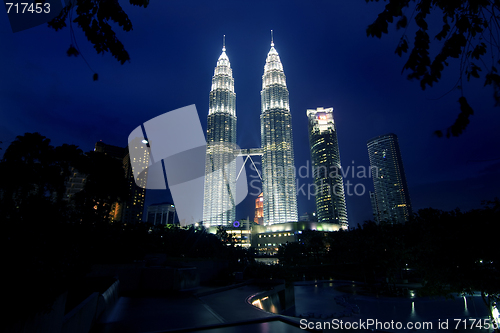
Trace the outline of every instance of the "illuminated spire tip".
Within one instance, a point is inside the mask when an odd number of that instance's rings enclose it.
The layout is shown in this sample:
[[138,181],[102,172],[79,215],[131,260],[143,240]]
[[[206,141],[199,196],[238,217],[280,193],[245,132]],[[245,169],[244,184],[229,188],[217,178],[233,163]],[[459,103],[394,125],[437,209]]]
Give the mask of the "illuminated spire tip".
[[223,35],[223,49],[221,50],[226,51],[225,44],[225,35]]
[[271,30],[271,46],[274,46],[273,35],[273,30]]

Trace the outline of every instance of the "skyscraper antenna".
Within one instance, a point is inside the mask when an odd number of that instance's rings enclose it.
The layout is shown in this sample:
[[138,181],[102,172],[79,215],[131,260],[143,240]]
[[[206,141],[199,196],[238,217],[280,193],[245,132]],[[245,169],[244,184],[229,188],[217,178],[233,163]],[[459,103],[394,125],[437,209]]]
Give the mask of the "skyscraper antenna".
[[273,30],[271,30],[271,46],[274,46],[273,37]]
[[225,48],[225,35],[223,35],[223,51],[227,50]]

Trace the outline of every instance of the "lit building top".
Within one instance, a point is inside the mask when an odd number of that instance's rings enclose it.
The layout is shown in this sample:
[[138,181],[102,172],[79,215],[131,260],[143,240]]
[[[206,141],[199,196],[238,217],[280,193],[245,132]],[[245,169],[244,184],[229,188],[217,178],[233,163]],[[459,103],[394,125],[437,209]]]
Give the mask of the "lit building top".
[[210,96],[209,115],[215,113],[228,113],[236,118],[235,109],[235,102],[234,81],[229,59],[226,53],[226,49],[224,44],[221,54],[218,59],[217,64],[214,71],[214,75],[212,81]]
[[281,109],[289,112],[289,97],[286,85],[286,78],[280,58],[274,46],[274,42],[271,43],[271,48],[267,56],[262,79],[262,90],[261,94],[262,102],[262,113],[274,109]]
[[[283,71],[283,68],[279,55],[274,46],[274,44],[272,41],[270,50],[268,53],[265,66],[264,68],[264,72],[267,73],[274,71]],[[266,86],[272,82],[263,82]],[[284,81],[283,84],[287,84]]]
[[323,109],[325,108],[317,108],[316,110],[312,109],[307,109],[307,115],[310,120],[311,124],[315,130],[319,130],[320,133],[325,132],[331,130],[335,130],[333,115],[333,108]]

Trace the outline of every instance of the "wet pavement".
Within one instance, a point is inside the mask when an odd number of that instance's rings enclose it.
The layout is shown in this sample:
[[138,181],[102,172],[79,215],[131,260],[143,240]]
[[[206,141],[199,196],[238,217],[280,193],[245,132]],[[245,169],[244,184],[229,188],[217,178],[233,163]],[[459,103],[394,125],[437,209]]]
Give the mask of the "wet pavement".
[[236,288],[222,291],[202,292],[196,294],[180,296],[154,297],[120,297],[117,303],[107,319],[97,325],[92,333],[187,332],[218,332],[222,333],[237,332],[305,332],[290,321],[280,316],[265,312],[247,303],[245,299],[264,290],[262,288],[252,285],[243,285]]
[[[300,327],[300,320],[328,322],[340,319],[346,322],[365,322],[371,319],[387,322],[398,321],[403,323],[428,321],[433,323],[433,328],[424,331],[441,332],[452,330],[465,330],[456,326],[456,321],[465,318],[487,318],[487,312],[485,306],[477,296],[469,296],[452,300],[423,298],[387,297],[376,297],[338,291],[335,287],[339,285],[339,281],[314,284],[308,283],[295,286],[295,317],[282,316],[263,311],[249,304],[246,300],[250,296],[263,292],[265,288],[249,284],[240,285],[231,289],[205,289],[193,294],[161,297],[120,297],[113,310],[106,320],[96,326],[91,333],[142,333],[165,332],[207,332],[211,333],[304,332]],[[446,320],[451,325],[446,329],[436,326]],[[467,328],[466,332],[487,332],[487,330]],[[377,331],[396,332],[400,330],[384,329]],[[345,331],[340,329],[331,330],[327,329],[323,332]],[[355,329],[359,332],[373,330]]]
[[[478,293],[474,295],[459,296],[452,299],[441,297],[416,297],[414,290],[409,290],[408,297],[389,297],[364,295],[359,293],[362,284],[345,281],[321,281],[317,283],[305,282],[295,286],[295,304],[296,316],[306,318],[312,321],[330,321],[334,318],[351,323],[366,323],[371,321],[380,323],[378,329],[385,332],[414,331],[439,332],[453,331],[480,332],[488,332],[493,330],[484,328],[489,320],[489,311]],[[388,323],[401,323],[402,328],[398,329],[395,324]],[[339,285],[345,287],[340,289]]]

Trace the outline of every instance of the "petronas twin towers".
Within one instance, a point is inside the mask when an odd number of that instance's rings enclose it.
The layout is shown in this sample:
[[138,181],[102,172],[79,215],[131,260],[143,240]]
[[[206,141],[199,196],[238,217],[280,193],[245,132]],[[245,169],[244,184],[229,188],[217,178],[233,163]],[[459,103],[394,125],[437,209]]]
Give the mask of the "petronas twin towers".
[[283,223],[298,220],[294,160],[291,115],[289,105],[289,96],[286,84],[286,79],[280,59],[272,41],[271,48],[267,56],[263,78],[261,96],[261,129],[262,165],[264,208],[264,225],[270,225],[276,223]]
[[[272,41],[270,50],[267,57],[262,78],[261,105],[261,149],[252,149],[253,154],[262,156],[262,189],[264,201],[264,225],[298,221],[291,115],[289,105],[289,96],[282,64]],[[236,116],[234,82],[229,60],[224,45],[212,78],[207,129],[207,147],[205,177],[203,220],[206,227],[219,225],[228,226],[235,220],[235,189],[237,174],[235,157],[243,153],[236,145]]]

